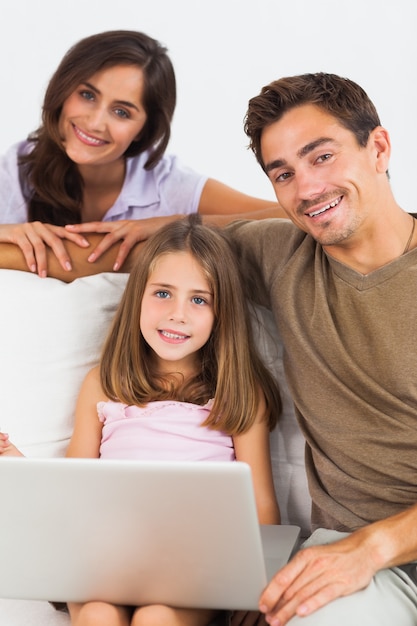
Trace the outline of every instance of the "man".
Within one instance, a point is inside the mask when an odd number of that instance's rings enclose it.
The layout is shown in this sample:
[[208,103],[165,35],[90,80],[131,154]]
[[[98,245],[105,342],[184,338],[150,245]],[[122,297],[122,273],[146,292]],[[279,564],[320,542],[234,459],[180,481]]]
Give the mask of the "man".
[[393,197],[388,176],[390,139],[365,91],[353,82],[334,75],[320,73],[284,78],[265,87],[249,104],[245,126],[252,150],[272,183],[278,200],[291,221],[277,219],[233,224],[227,229],[239,253],[242,269],[259,301],[272,309],[284,341],[286,373],[301,428],[306,438],[306,465],[313,504],[312,517],[313,535],[306,545],[272,580],[260,598],[260,607],[270,625],[324,625],[409,626],[417,624],[417,504],[417,354],[412,338],[417,328],[417,231],[414,217],[400,208]]
[[[366,93],[351,81],[325,73],[281,79],[264,88],[250,103],[245,127],[256,157],[271,180],[280,203],[291,221],[277,219],[237,222],[226,229],[237,248],[248,284],[261,303],[272,308],[284,342],[286,372],[300,424],[306,438],[306,464],[313,503],[312,522],[315,531],[306,546],[275,576],[260,598],[260,606],[270,624],[284,626],[414,626],[417,622],[416,562],[417,558],[417,352],[413,347],[413,335],[416,329],[417,273],[417,231],[414,218],[395,203],[387,175],[391,141]],[[109,251],[108,268],[80,260],[72,272],[56,276],[72,280],[76,273],[111,270],[114,252]],[[8,247],[8,267],[16,267],[14,246]]]

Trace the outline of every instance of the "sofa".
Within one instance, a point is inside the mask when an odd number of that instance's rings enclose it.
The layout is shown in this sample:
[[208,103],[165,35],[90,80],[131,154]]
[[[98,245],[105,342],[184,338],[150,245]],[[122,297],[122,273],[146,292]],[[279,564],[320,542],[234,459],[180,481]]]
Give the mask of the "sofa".
[[[103,340],[127,281],[127,274],[105,273],[78,279],[68,284],[52,278],[42,279],[32,274],[15,270],[0,270],[1,311],[0,340],[2,358],[0,359],[1,409],[0,430],[9,433],[11,439],[27,457],[59,457],[64,455],[72,430],[75,402],[80,385],[87,371],[97,363]],[[281,386],[284,408],[279,424],[271,434],[271,453],[276,491],[281,511],[282,523],[299,524],[305,537],[309,532],[310,504],[304,468],[304,442],[297,426],[283,371],[282,360],[282,346],[270,312],[260,307],[253,307],[253,324],[257,344],[267,364],[275,374]],[[0,624],[6,626],[68,626],[70,622],[68,615],[55,609],[48,602],[14,599],[2,599],[0,590]]]

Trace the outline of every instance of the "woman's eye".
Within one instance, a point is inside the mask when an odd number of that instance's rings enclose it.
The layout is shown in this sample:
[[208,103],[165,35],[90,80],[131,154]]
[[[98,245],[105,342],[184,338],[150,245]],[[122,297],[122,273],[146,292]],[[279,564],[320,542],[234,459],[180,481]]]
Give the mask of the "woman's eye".
[[94,94],[90,91],[86,90],[82,90],[80,93],[81,97],[87,100],[94,100]]
[[117,116],[123,119],[128,119],[130,116],[128,112],[123,109],[115,109],[115,111],[114,111]]

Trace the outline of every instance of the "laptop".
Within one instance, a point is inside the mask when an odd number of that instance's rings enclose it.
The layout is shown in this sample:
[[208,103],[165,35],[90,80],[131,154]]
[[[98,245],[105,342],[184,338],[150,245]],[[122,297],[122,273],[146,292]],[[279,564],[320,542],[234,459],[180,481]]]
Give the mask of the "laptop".
[[153,603],[184,607],[251,610],[257,608],[260,593],[274,573],[286,563],[297,541],[300,529],[296,526],[258,526],[250,467],[240,462],[168,462],[83,459],[37,459],[4,457],[0,461],[0,492],[3,505],[0,526],[0,598],[83,602],[91,600],[138,606]]

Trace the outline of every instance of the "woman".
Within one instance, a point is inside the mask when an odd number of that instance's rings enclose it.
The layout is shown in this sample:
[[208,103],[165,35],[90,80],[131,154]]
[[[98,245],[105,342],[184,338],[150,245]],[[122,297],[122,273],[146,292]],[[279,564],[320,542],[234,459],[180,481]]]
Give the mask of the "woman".
[[194,212],[210,216],[209,221],[221,222],[221,215],[261,217],[279,214],[278,205],[248,196],[182,166],[176,158],[165,154],[170,136],[170,128],[176,102],[176,87],[174,71],[166,49],[148,35],[134,31],[109,31],[84,38],[67,52],[51,79],[45,94],[41,126],[25,141],[11,148],[0,163],[0,241],[16,244],[21,249],[28,269],[45,277],[47,268],[46,247],[50,246],[64,271],[71,271],[72,263],[63,240],[71,241],[82,248],[89,245],[84,233],[97,232],[105,235],[97,246],[89,249],[88,262],[93,262],[117,242],[121,242],[113,263],[113,270],[121,268],[133,246],[147,237],[165,223]]

